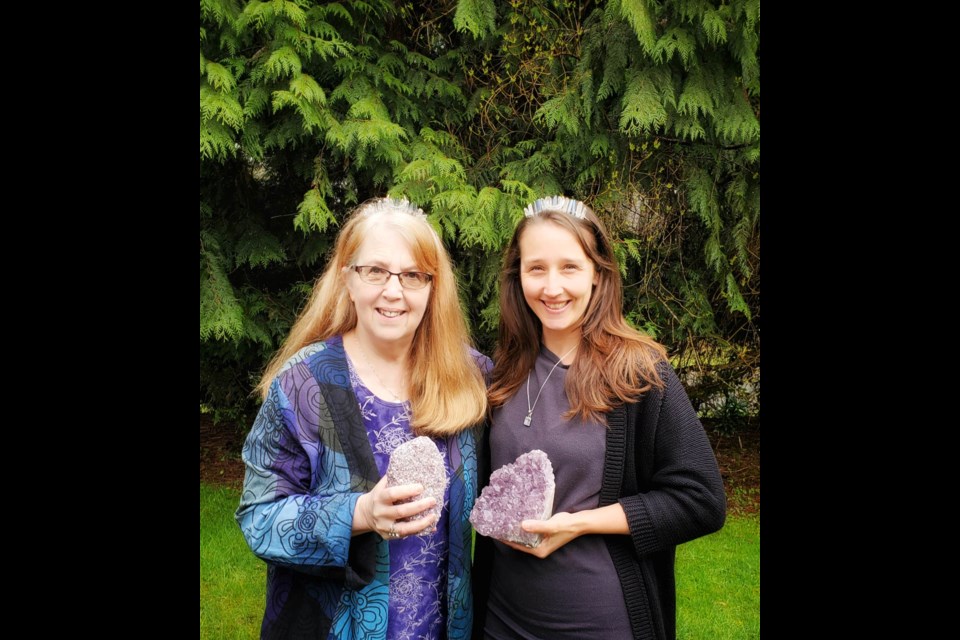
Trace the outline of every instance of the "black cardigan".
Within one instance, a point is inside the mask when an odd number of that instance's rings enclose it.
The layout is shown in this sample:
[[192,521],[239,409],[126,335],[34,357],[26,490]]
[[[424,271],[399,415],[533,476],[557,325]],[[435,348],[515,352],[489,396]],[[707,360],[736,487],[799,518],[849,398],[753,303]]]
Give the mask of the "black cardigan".
[[[627,517],[630,535],[607,535],[605,540],[620,580],[634,638],[638,640],[674,640],[676,616],[674,564],[676,545],[719,530],[725,521],[726,505],[722,481],[711,445],[685,391],[671,366],[664,362],[657,367],[665,385],[662,391],[653,389],[637,402],[617,407],[607,414],[608,428],[599,507],[620,502]],[[477,534],[473,571],[475,606],[473,638],[482,639],[493,557],[493,541]],[[486,487],[490,473],[489,428],[479,442],[479,487]]]

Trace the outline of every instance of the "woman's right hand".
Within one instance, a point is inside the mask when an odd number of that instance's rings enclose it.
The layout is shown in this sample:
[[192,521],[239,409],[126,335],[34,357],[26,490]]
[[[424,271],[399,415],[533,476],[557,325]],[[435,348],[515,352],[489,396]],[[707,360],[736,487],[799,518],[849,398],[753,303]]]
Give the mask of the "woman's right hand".
[[436,505],[436,499],[431,497],[399,504],[398,502],[412,498],[423,493],[424,487],[420,484],[410,484],[387,487],[387,480],[385,475],[371,491],[360,496],[355,507],[352,530],[353,535],[374,531],[387,540],[403,538],[418,533],[435,525],[437,519],[433,515],[407,522],[398,521],[418,514]]

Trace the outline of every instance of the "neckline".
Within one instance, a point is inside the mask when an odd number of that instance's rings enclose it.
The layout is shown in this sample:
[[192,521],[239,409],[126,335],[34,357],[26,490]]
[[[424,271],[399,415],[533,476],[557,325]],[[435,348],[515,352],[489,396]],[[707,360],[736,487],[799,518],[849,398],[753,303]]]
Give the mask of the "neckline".
[[[541,349],[538,355],[538,359],[543,358],[548,361],[549,366],[553,366],[558,360],[560,356],[549,349],[545,344],[541,343]],[[565,364],[561,362],[557,368],[568,370],[571,365]]]
[[390,400],[382,397],[375,393],[370,389],[359,375],[352,359],[344,348],[344,354],[348,364],[351,385],[356,385],[363,389],[369,396],[373,398],[382,405],[389,407],[407,407],[409,404],[409,400],[401,401]]

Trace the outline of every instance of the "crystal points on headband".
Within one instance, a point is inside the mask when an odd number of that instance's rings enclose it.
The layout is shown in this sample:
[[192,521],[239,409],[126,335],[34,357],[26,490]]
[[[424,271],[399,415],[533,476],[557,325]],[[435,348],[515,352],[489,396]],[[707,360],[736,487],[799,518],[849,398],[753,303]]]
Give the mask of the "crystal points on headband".
[[372,200],[362,205],[363,212],[368,215],[377,212],[386,212],[405,213],[426,220],[427,216],[423,210],[410,202],[405,198],[401,199],[397,199],[390,197],[384,197]]
[[524,210],[525,217],[533,217],[544,211],[562,211],[578,219],[585,219],[586,215],[586,206],[583,202],[562,196],[552,196],[539,199],[528,205]]

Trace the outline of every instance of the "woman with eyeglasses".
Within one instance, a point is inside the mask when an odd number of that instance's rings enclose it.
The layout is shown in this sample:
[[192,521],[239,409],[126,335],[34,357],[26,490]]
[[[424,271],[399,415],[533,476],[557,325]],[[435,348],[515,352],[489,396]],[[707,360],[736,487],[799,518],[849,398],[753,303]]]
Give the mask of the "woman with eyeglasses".
[[489,395],[493,419],[480,465],[481,488],[491,472],[536,448],[548,454],[556,477],[553,515],[547,520],[523,520],[521,530],[541,537],[536,547],[477,536],[474,572],[477,598],[476,639],[671,639],[675,637],[674,561],[676,545],[720,529],[725,519],[724,489],[714,454],[703,428],[661,345],[632,328],[623,318],[620,274],[609,236],[596,214],[581,201],[555,196],[529,204],[506,250],[500,286],[500,333]]
[[[406,202],[383,198],[361,204],[339,234],[332,256],[282,348],[268,365],[258,387],[264,401],[242,451],[247,470],[237,520],[250,548],[267,563],[267,596],[261,638],[468,638],[473,617],[470,577],[471,528],[468,517],[476,496],[476,446],[473,428],[485,418],[486,405],[484,374],[491,368],[490,360],[471,348],[449,256],[422,210]],[[421,434],[430,437],[441,452],[448,481],[441,515],[409,520],[435,506],[436,500],[420,496],[425,487],[415,484],[387,487],[385,474],[393,449]]]

